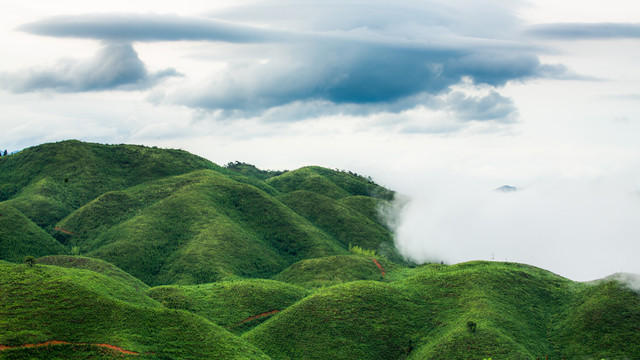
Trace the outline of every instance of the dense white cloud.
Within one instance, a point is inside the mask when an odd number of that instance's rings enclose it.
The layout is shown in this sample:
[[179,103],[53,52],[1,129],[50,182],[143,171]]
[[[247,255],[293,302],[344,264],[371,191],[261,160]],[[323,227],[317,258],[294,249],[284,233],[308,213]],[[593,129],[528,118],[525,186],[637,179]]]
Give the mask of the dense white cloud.
[[396,219],[398,249],[409,258],[419,262],[439,262],[454,263],[475,259],[521,262],[536,265],[579,281],[593,280],[615,272],[626,271],[640,273],[637,257],[640,247],[636,240],[640,235],[640,224],[637,220],[640,210],[640,199],[629,191],[628,184],[612,176],[595,181],[589,179],[579,180],[543,179],[523,185],[520,191],[505,193],[491,190],[500,183],[492,184],[485,179],[461,177],[453,174],[437,180],[438,174],[431,174],[430,188],[413,189],[414,198],[403,208],[401,219]]

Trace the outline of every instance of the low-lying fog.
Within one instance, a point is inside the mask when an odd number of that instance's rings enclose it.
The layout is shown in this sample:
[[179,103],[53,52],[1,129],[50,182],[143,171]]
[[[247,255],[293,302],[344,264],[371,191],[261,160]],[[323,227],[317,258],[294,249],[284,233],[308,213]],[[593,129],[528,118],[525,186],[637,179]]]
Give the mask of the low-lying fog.
[[[508,183],[494,183],[469,178],[435,177],[426,183],[416,181],[403,192],[410,193],[410,197],[400,197],[396,203],[398,218],[392,219],[396,228],[396,243],[403,255],[418,262],[444,262],[450,264],[479,259],[528,263],[578,281],[592,280],[619,272],[640,273],[640,197],[631,185],[616,181],[596,180],[587,182],[552,180],[540,180],[524,184]],[[502,192],[494,190],[504,185],[515,186],[517,191]]]

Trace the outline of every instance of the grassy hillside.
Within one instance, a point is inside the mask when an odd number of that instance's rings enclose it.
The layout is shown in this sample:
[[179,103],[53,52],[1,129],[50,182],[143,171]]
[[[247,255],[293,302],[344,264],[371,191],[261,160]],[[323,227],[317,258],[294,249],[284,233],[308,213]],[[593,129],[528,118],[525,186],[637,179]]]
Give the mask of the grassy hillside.
[[[378,214],[394,197],[394,193],[357,174],[311,166],[291,171],[264,171],[238,161],[223,168],[187,152],[126,145],[111,146],[68,141],[38,146],[0,159],[0,358],[97,358],[132,357],[162,359],[253,358],[302,359],[529,359],[640,359],[640,295],[612,278],[595,283],[577,283],[538,268],[520,264],[477,261],[449,266],[434,264],[408,267],[395,251],[390,230]],[[19,263],[28,255],[39,257],[34,267]],[[25,348],[26,343],[43,345]]]
[[[39,265],[33,267],[0,262],[0,271],[3,275],[0,279],[0,344],[10,347],[55,340],[78,344],[108,344],[141,354],[150,353],[167,358],[198,358],[237,359],[265,358],[259,350],[218,326],[196,315],[183,311],[166,309],[159,303],[134,288],[94,271]],[[16,350],[22,354],[31,350]]]
[[68,250],[41,228],[20,212],[11,206],[0,202],[0,260],[5,260],[15,262],[22,262],[25,256],[40,256],[52,254],[64,254]]
[[393,241],[390,233],[366,216],[357,211],[352,209],[329,197],[305,190],[297,190],[278,198],[285,204],[338,241],[347,248],[351,244],[357,245],[366,249],[378,250],[381,244],[385,242],[389,243]]
[[243,175],[247,177],[261,180],[265,180],[272,177],[281,175],[287,171],[262,170],[253,165],[237,161],[235,162],[231,162],[225,165],[225,168],[235,173]]
[[273,277],[276,280],[299,285],[308,288],[325,287],[360,280],[368,280],[383,281],[391,268],[395,266],[391,263],[378,257],[376,260],[384,270],[381,270],[376,263],[371,258],[357,255],[338,255],[334,256],[304,260],[296,263]]
[[336,199],[341,199],[350,196],[358,195],[374,197],[389,200],[393,198],[392,192],[374,183],[368,179],[355,174],[345,172],[337,171],[315,166],[310,166],[287,172],[281,175],[267,179],[266,182],[283,193],[287,193],[299,190],[305,190]]
[[[263,171],[245,163],[233,163],[224,169],[204,159],[179,150],[169,150],[128,145],[104,145],[65,141],[29,148],[0,160],[0,204],[16,210],[23,228],[14,227],[1,239],[10,246],[12,253],[0,254],[1,258],[19,261],[26,255],[40,256],[73,252],[110,261],[148,284],[192,284],[216,281],[232,276],[271,277],[297,261],[345,253],[350,244],[369,249],[392,249],[390,233],[372,219],[373,204],[362,200],[342,203],[333,199],[373,196],[391,198],[391,192],[358,175],[316,167],[311,167],[289,172]],[[317,191],[286,193],[297,186]],[[322,200],[321,207],[313,206],[315,200]],[[59,242],[52,241],[46,232]]]
[[53,225],[72,211],[105,192],[130,187],[147,181],[185,173],[200,169],[222,169],[216,165],[204,159],[180,150],[161,149],[130,145],[117,145],[113,146],[87,143],[71,140],[64,142],[45,144],[26,149],[10,156],[0,157],[0,201],[6,201],[49,232],[53,230]]
[[381,219],[379,209],[385,201],[385,200],[368,196],[358,195],[343,198],[339,200],[342,205],[347,207],[360,213],[365,216],[370,220],[374,222],[380,226],[386,229],[387,225],[383,219]]
[[[370,259],[360,256],[339,256],[305,260],[279,275],[306,284],[317,281],[308,274],[333,265],[332,271],[342,271],[343,277],[311,292],[299,287],[272,280],[243,279],[191,286],[161,286],[146,290],[138,288],[113,268],[101,262],[60,256],[49,261],[64,264],[76,259],[75,268],[39,265],[32,267],[0,262],[0,323],[0,345],[8,347],[54,340],[69,342],[49,350],[40,348],[0,350],[0,357],[41,356],[45,358],[58,351],[64,359],[76,348],[98,358],[106,358],[108,351],[90,344],[109,344],[150,357],[191,358],[248,358],[261,355],[260,350],[277,359],[498,359],[531,359],[548,357],[552,359],[633,359],[639,356],[640,295],[612,279],[594,285],[577,283],[538,268],[514,263],[473,262],[449,266],[436,264],[407,269],[380,260],[384,266],[392,268],[391,276],[365,281],[355,279],[376,275],[373,266],[367,266]],[[244,342],[214,323],[242,335]]]
[[74,234],[68,244],[79,246],[83,253],[109,261],[151,285],[178,283],[190,284],[216,281],[232,275],[255,277],[269,277],[301,259],[346,252],[340,244],[277,200],[256,187],[241,183],[214,171],[204,170],[147,183],[121,191],[106,193],[68,216],[57,225]]
[[[37,230],[38,236],[18,236],[27,230],[14,228],[3,242],[12,242],[12,254],[0,254],[1,258],[19,261],[26,255],[39,256],[72,252],[109,261],[150,285],[207,283],[235,276],[269,278],[299,260],[346,253],[350,244],[368,249],[392,249],[390,233],[372,219],[373,203],[361,200],[344,202],[333,200],[369,196],[390,198],[391,192],[358,175],[316,167],[311,167],[289,172],[263,171],[245,163],[233,163],[225,169],[181,150],[167,150],[128,145],[113,146],[67,141],[26,149],[0,161],[1,204],[17,210],[25,224],[32,222],[30,234]],[[287,192],[297,186],[306,187],[318,192]],[[51,241],[51,235],[59,242]]]
[[[468,355],[515,359],[528,359],[556,355],[554,345],[547,335],[555,315],[561,312],[563,300],[568,298],[572,282],[550,273],[528,266],[504,263],[474,262],[451,266],[432,265],[416,269],[416,274],[398,282],[397,285],[407,289],[421,289],[414,296],[428,305],[436,316],[428,332],[422,333],[411,358],[460,358]],[[475,332],[469,331],[467,324],[470,320],[477,325]]]
[[[521,264],[474,262],[452,266],[428,265],[404,272],[404,278],[390,283],[355,281],[323,289],[297,303],[245,334],[244,338],[258,346],[273,358],[338,359],[358,358],[363,359],[481,359],[491,357],[495,359],[575,358],[637,358],[640,354],[635,346],[640,339],[637,329],[640,323],[637,317],[639,295],[612,282],[595,287],[573,282],[543,270]],[[594,325],[593,310],[602,316],[596,320],[611,326]],[[575,311],[576,302],[583,304]],[[583,328],[591,328],[591,334]]]
[[562,353],[566,358],[578,358],[583,354],[593,354],[593,358],[620,359],[640,357],[640,295],[622,284],[614,280],[608,280],[595,285],[581,287],[578,292],[568,303],[562,315],[562,320],[557,322],[552,333],[564,346]]
[[411,350],[412,333],[418,331],[429,322],[430,313],[410,299],[393,285],[371,281],[358,281],[334,286],[317,292],[285,310],[247,333],[243,337],[260,348],[273,358],[285,359],[398,359],[403,357]]
[[254,327],[278,312],[293,304],[307,295],[307,290],[297,286],[276,281],[260,279],[249,279],[245,280],[236,280],[191,286],[161,286],[150,289],[148,295],[170,308],[186,310],[204,317],[222,326],[235,333],[241,333]]
[[78,256],[60,255],[56,256],[49,256],[41,257],[36,260],[37,264],[50,265],[54,265],[59,267],[88,270],[102,274],[114,280],[116,280],[139,291],[145,291],[150,287],[143,282],[110,263],[97,259]]

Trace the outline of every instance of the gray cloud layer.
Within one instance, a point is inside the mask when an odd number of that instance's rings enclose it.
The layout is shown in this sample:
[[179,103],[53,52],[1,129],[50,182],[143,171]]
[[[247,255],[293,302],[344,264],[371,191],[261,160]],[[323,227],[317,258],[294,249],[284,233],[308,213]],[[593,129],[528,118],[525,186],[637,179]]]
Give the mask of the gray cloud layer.
[[59,92],[75,92],[98,91],[118,89],[127,90],[148,88],[164,77],[178,75],[174,69],[168,69],[158,73],[149,73],[135,51],[130,44],[113,44],[102,47],[93,58],[83,60],[69,59],[61,60],[52,68],[34,68],[15,73],[9,73],[0,74],[0,85],[9,90],[16,93],[28,92],[40,90],[51,90]]
[[174,15],[113,13],[109,14],[93,14],[78,16],[60,16],[48,18],[20,26],[19,30],[33,34],[46,36],[121,41],[145,41],[149,42],[160,41],[202,40],[244,43],[271,41],[278,36],[275,32],[220,20],[192,17],[182,17]]
[[640,23],[555,23],[553,24],[544,24],[532,26],[526,32],[531,35],[543,38],[551,38],[571,40],[604,39],[640,38]]
[[[450,87],[470,78],[473,83],[499,87],[509,82],[539,77],[567,77],[568,71],[563,65],[542,64],[537,56],[541,49],[515,37],[522,32],[522,25],[514,14],[514,8],[505,7],[503,2],[490,0],[477,5],[466,1],[407,1],[391,6],[382,1],[329,3],[309,0],[295,3],[273,1],[212,14],[212,18],[149,14],[106,14],[52,17],[21,26],[20,30],[37,35],[82,38],[129,43],[163,41],[204,41],[243,44],[255,58],[247,61],[246,54],[236,57],[233,51],[224,54],[227,70],[209,79],[197,89],[190,86],[165,90],[154,95],[154,99],[219,113],[223,117],[259,116],[270,109],[296,104],[315,106],[320,103],[334,107],[335,112],[359,113],[365,105],[377,111],[399,112],[419,105],[436,106],[421,101],[452,92]],[[62,63],[55,69],[27,71],[24,81],[16,81],[9,87],[14,91],[36,91],[40,89],[75,91],[115,88],[122,89],[125,85],[150,84],[144,65],[130,46],[126,50],[115,51],[113,57],[122,60],[118,65],[97,66],[98,60],[89,65],[71,62]],[[493,95],[473,100],[449,96],[450,104],[441,108],[457,106],[460,121],[514,119],[516,110],[512,103],[495,91]],[[114,71],[110,77],[105,74],[84,80],[91,67]],[[109,54],[103,50],[95,59],[107,58]]]

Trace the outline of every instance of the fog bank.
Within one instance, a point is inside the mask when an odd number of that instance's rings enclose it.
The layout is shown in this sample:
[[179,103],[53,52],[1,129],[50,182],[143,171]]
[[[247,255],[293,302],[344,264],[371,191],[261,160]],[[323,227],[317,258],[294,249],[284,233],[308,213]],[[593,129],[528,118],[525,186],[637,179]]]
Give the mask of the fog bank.
[[[619,181],[598,179],[591,181],[540,180],[524,184],[507,184],[469,178],[454,178],[444,181],[435,179],[422,184],[415,183],[412,189],[407,189],[411,195],[409,199],[402,197],[396,202],[397,216],[391,224],[395,228],[396,245],[404,256],[417,262],[444,262],[450,264],[473,260],[488,260],[518,262],[540,267],[577,281],[586,281],[604,277],[618,272],[640,273],[640,263],[637,258],[640,253],[640,197],[632,186]],[[516,186],[518,191],[503,192],[494,190],[503,185]]]

